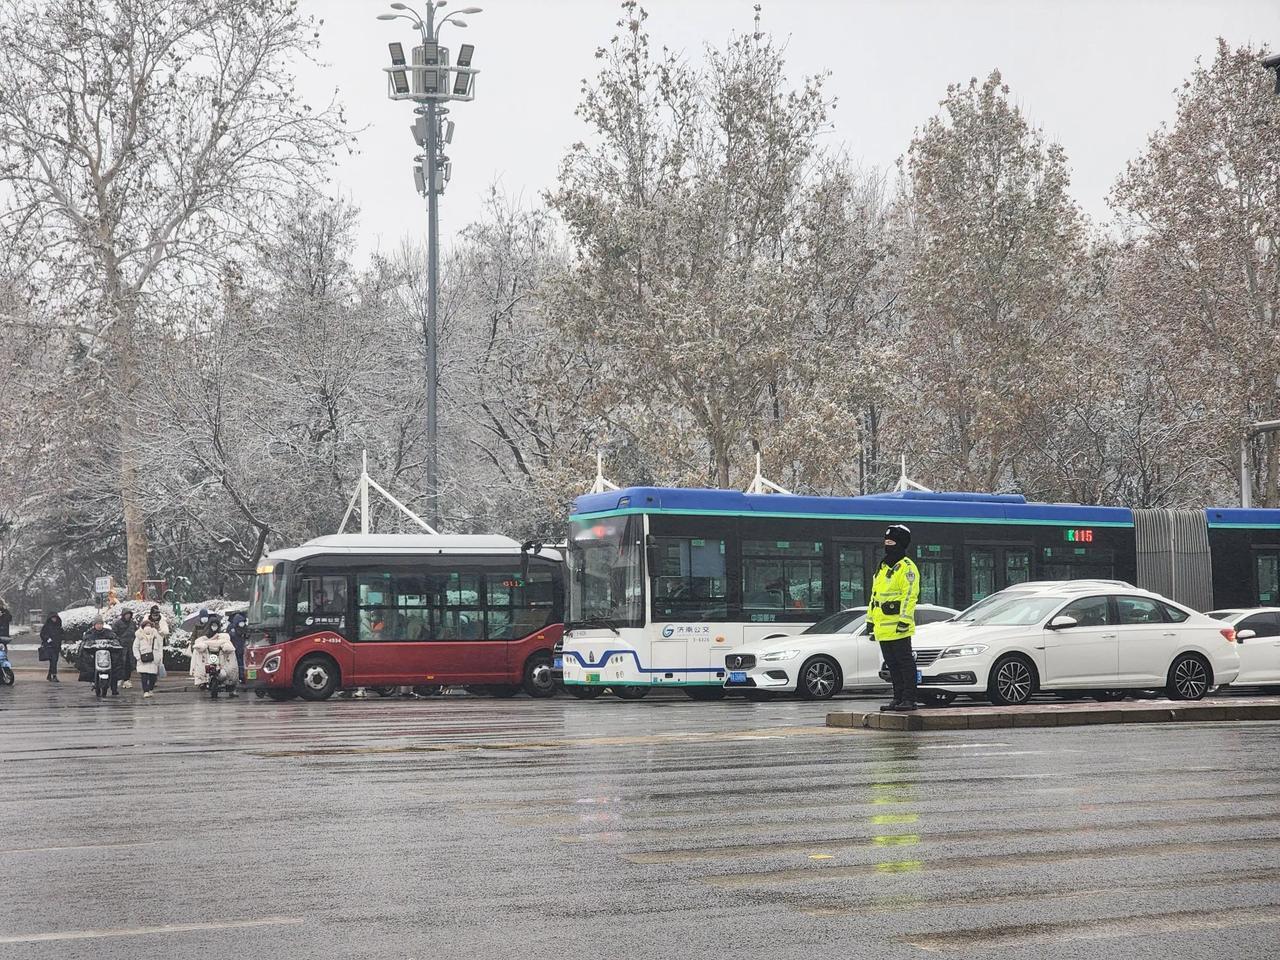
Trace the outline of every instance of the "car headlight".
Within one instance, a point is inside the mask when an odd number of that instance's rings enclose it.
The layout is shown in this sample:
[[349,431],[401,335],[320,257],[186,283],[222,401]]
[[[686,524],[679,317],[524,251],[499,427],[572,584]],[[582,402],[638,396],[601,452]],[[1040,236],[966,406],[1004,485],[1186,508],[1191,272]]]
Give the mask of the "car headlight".
[[274,674],[280,668],[281,662],[281,657],[278,653],[267,658],[264,663],[262,669],[265,674]]
[[760,659],[764,661],[779,661],[791,659],[797,656],[800,651],[793,649],[789,650],[775,651],[762,655]]
[[945,649],[940,655],[939,659],[959,657],[964,657],[975,656],[983,652],[987,649],[987,645],[981,644],[969,644],[971,645],[956,646]]

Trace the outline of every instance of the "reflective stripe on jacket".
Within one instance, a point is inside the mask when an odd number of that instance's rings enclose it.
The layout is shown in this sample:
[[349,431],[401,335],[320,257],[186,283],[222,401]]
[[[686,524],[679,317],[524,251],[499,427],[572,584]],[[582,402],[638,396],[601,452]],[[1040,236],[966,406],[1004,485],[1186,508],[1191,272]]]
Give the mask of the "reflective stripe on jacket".
[[875,640],[881,642],[900,639],[912,636],[915,628],[914,611],[919,596],[920,580],[918,568],[909,557],[905,557],[891,567],[882,562],[878,568],[873,579],[871,602],[869,606],[868,619],[872,626]]

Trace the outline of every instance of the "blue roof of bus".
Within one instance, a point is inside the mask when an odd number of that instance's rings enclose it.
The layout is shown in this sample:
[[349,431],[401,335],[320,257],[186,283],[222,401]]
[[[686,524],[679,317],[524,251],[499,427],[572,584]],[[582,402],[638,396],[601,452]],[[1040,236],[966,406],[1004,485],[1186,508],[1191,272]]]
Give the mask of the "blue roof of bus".
[[778,494],[750,494],[729,490],[646,487],[630,488],[576,498],[572,516],[628,512],[836,517],[954,522],[979,519],[989,522],[1132,526],[1134,516],[1129,508],[1028,502],[1022,495],[1008,494],[899,492],[848,497],[836,497]]

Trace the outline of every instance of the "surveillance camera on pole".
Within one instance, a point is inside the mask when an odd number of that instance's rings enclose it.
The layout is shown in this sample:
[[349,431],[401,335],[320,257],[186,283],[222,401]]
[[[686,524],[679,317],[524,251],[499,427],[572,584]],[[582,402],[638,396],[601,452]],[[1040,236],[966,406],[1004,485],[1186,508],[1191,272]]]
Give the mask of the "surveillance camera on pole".
[[427,492],[434,525],[439,527],[437,381],[438,227],[438,200],[451,176],[451,160],[441,155],[442,144],[453,141],[454,123],[443,119],[446,101],[473,101],[475,94],[474,44],[460,44],[456,61],[451,66],[449,49],[440,44],[440,31],[447,23],[463,29],[468,24],[458,17],[482,12],[481,8],[469,7],[449,13],[437,21],[435,16],[446,0],[426,0],[423,14],[401,1],[389,4],[393,12],[378,15],[377,20],[409,20],[416,27],[421,42],[413,47],[407,58],[401,43],[390,43],[391,65],[386,68],[388,98],[413,102],[416,117],[410,128],[415,144],[423,150],[413,166],[414,189],[427,198],[428,216],[427,421]]
[[1274,72],[1276,84],[1275,89],[1276,94],[1280,96],[1280,54],[1274,54],[1267,57],[1263,58],[1261,62],[1264,67]]

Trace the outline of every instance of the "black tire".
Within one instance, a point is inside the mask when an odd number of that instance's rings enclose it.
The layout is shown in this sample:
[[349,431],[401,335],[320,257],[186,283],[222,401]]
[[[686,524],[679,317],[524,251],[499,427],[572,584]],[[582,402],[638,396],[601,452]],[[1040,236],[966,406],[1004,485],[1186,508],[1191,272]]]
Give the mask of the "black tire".
[[708,702],[722,700],[726,694],[724,688],[719,686],[690,686],[684,688],[685,693],[691,700]]
[[313,654],[304,658],[295,670],[294,677],[294,689],[300,697],[309,701],[321,701],[330,698],[340,685],[340,676],[336,663],[328,657],[320,654]]
[[1096,690],[1091,694],[1092,698],[1099,702],[1105,703],[1110,702],[1118,702],[1124,700],[1128,695],[1128,691],[1119,689]]
[[496,698],[503,699],[515,697],[521,692],[521,686],[512,684],[500,684],[489,687],[488,691],[490,695]]
[[577,684],[568,684],[565,687],[570,696],[580,700],[594,700],[600,697],[604,692],[605,688],[601,686],[592,686]]
[[267,696],[267,691],[262,688],[255,688],[254,694],[257,699],[263,699]]
[[770,702],[775,699],[775,695],[771,692],[757,689],[749,689],[744,692],[744,696],[748,701],[760,703],[765,702]]
[[954,702],[957,698],[958,694],[948,691],[923,691],[917,690],[916,699],[920,702],[932,706],[947,706]]
[[284,702],[292,700],[296,698],[298,694],[292,690],[267,689],[264,694],[272,700],[276,702]]
[[797,694],[805,700],[829,700],[842,689],[842,675],[838,664],[829,657],[820,655],[811,658],[802,665],[798,675]]
[[396,686],[377,686],[372,688],[371,688],[379,697],[386,698],[396,696],[399,688]]
[[540,699],[553,697],[556,692],[556,685],[552,673],[552,659],[549,653],[543,652],[538,652],[530,656],[525,665],[523,676],[522,688],[530,697]]
[[1172,663],[1167,676],[1166,693],[1171,700],[1194,701],[1202,699],[1213,686],[1212,671],[1208,663],[1199,654],[1185,653],[1178,656]]
[[989,675],[988,696],[992,704],[1005,705],[1018,705],[1027,703],[1036,691],[1038,680],[1034,664],[1024,656],[1017,654],[1011,654],[1000,658],[993,666]]
[[620,686],[614,686],[610,688],[615,696],[624,700],[639,700],[647,696],[651,688],[647,686],[629,685],[624,685]]
[[7,686],[13,686],[15,682],[15,675],[11,668],[7,665],[0,666],[0,684]]

